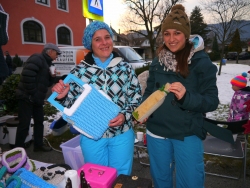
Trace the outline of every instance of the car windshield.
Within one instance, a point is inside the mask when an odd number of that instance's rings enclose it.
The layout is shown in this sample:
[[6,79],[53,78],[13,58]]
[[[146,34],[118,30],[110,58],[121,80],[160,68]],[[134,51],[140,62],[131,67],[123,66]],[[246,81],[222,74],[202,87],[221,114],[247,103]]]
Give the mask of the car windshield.
[[122,47],[118,49],[120,50],[120,52],[127,58],[129,62],[133,62],[133,61],[135,62],[143,59],[133,48],[129,47]]

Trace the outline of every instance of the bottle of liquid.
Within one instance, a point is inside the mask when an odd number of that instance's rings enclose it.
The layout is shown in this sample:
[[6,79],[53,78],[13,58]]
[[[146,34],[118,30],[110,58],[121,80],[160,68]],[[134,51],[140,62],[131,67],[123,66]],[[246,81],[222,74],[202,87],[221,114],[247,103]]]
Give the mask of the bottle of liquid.
[[81,170],[80,175],[80,182],[81,188],[88,188],[88,186],[87,182],[85,178],[85,174],[83,170]]
[[88,181],[87,183],[87,188],[91,188],[91,187]]
[[65,188],[72,188],[72,183],[70,178],[67,178],[66,184]]
[[143,137],[144,146],[148,146],[147,145],[146,133],[144,133],[144,139]]

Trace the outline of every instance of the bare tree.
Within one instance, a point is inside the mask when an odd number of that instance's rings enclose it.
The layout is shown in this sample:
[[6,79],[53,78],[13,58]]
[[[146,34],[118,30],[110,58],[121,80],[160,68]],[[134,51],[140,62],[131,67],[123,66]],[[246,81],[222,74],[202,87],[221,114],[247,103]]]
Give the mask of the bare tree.
[[142,27],[139,27],[138,25],[132,24],[128,24],[132,22],[136,22],[135,19],[137,19],[133,16],[132,15],[129,10],[126,10],[124,14],[119,20],[120,22],[119,21],[119,26],[121,27],[125,34],[131,33],[131,30],[138,30]]
[[211,25],[211,29],[217,36],[218,41],[221,45],[221,61],[218,74],[219,75],[221,74],[222,62],[222,60],[224,52],[225,45],[231,42],[231,40],[234,34],[236,29],[240,29],[239,30],[245,26],[243,23],[243,19],[249,19],[250,17],[249,11],[250,7],[250,1],[248,0],[200,0],[200,2],[203,7],[203,8],[208,14],[210,20],[213,20],[213,24]]
[[[145,37],[149,40],[152,56],[154,56],[155,52],[155,47],[154,49],[156,39],[160,33],[160,31],[161,27],[159,27],[162,23],[166,16],[170,11],[173,5],[183,2],[183,0],[124,0],[124,3],[126,3],[129,9],[129,14],[130,16],[128,17],[126,25],[130,25],[130,32],[134,32],[139,34]],[[138,26],[141,28],[145,28],[146,30],[146,34],[140,30],[138,30]]]

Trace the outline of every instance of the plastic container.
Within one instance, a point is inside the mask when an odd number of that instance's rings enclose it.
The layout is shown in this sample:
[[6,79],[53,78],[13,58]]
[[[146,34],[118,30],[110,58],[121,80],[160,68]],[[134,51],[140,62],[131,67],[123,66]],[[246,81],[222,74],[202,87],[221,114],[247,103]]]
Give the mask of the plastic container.
[[[14,117],[7,119],[5,124],[6,124],[9,134],[9,144],[11,145],[15,145],[16,135],[17,127],[19,123],[18,117]],[[27,148],[30,144],[31,139],[32,141],[33,133],[33,129],[30,124],[28,135],[25,140],[25,145],[27,145]]]
[[77,170],[84,165],[84,158],[82,154],[82,152],[80,146],[80,135],[78,135],[70,140],[60,145],[60,146],[62,149],[65,163],[69,165],[72,169]]
[[221,63],[222,61],[222,65],[226,65],[227,59],[222,59]]
[[54,136],[58,136],[64,133],[65,132],[69,129],[69,125],[68,125],[67,121],[63,120],[63,119],[61,116],[59,119],[52,122],[50,126],[51,131],[52,129],[52,133]]
[[91,188],[111,188],[113,183],[117,177],[117,170],[114,168],[99,165],[90,163],[85,163],[78,171],[78,175],[81,180],[80,175],[80,174],[83,169],[85,176],[85,177],[87,181],[90,184]]

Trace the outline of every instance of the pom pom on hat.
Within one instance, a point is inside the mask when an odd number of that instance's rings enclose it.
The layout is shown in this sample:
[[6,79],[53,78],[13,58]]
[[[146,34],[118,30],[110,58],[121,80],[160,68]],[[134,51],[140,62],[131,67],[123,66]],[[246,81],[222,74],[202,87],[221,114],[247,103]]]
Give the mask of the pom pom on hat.
[[173,12],[175,10],[179,9],[183,11],[184,13],[185,11],[185,7],[184,6],[180,4],[177,4],[171,8],[171,12]]
[[109,26],[105,23],[100,21],[94,21],[88,25],[85,29],[84,31],[84,35],[82,41],[83,44],[85,48],[89,49],[87,50],[92,50],[92,40],[94,33],[98,30],[102,29],[106,29],[109,33],[111,36],[112,39],[113,37],[113,33]]
[[246,87],[247,83],[247,78],[246,80],[247,74],[246,72],[243,72],[241,75],[237,76],[231,80],[230,84],[231,82],[231,84],[240,88],[242,88]]
[[247,73],[245,71],[244,73],[243,71],[242,76],[247,77]]

